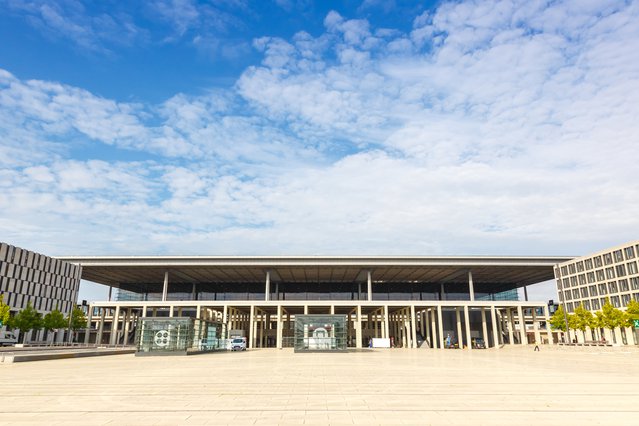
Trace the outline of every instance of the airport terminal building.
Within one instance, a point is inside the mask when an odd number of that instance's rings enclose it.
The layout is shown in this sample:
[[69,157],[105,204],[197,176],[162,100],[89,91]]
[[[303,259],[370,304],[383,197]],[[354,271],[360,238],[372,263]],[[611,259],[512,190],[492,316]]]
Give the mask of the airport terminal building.
[[90,330],[85,336],[86,343],[114,344],[133,344],[136,326],[145,318],[186,318],[224,325],[224,332],[246,337],[249,348],[290,347],[295,337],[295,320],[307,316],[342,317],[345,347],[358,348],[367,346],[375,339],[390,341],[392,346],[409,348],[480,347],[498,347],[504,344],[553,343],[557,340],[546,321],[550,314],[546,301],[518,300],[518,289],[534,284],[554,279],[554,266],[572,259],[566,257],[348,256],[269,256],[62,257],[58,259],[81,266],[83,279],[115,288],[108,301],[90,303],[89,311]]

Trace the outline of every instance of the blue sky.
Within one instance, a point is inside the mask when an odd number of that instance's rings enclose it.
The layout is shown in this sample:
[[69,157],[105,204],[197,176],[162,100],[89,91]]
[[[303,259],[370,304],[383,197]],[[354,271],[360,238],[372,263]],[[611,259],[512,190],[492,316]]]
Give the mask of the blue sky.
[[0,236],[7,242],[53,255],[98,254],[408,254],[581,255],[636,238],[638,195],[636,150],[639,132],[639,4],[629,1],[504,1],[408,2],[214,1],[168,0],[143,2],[24,1],[0,0]]

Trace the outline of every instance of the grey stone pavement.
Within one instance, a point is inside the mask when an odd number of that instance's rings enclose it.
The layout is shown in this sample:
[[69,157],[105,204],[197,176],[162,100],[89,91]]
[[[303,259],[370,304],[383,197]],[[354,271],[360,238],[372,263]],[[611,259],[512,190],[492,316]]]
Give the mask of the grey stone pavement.
[[544,346],[540,352],[534,352],[532,347],[506,347],[502,349],[474,350],[391,349],[331,354],[296,354],[291,350],[264,349],[245,352],[215,353],[183,357],[137,357],[130,355],[60,360],[0,365],[0,424],[160,425],[231,424],[238,425],[305,424],[528,425],[639,425],[639,350],[635,348],[560,348]]

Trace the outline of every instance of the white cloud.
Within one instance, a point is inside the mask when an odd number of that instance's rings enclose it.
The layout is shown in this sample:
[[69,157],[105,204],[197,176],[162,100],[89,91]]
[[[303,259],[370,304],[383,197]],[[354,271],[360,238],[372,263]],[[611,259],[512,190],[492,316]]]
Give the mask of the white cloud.
[[[618,2],[573,2],[449,2],[415,19],[411,32],[379,31],[363,20],[350,20],[331,11],[325,19],[326,32],[316,37],[300,32],[290,39],[260,38],[253,43],[264,55],[262,64],[246,69],[233,88],[194,95],[179,94],[157,105],[128,104],[102,98],[81,89],[44,81],[24,81],[0,72],[0,131],[6,142],[2,143],[0,208],[5,212],[0,231],[10,241],[50,253],[313,254],[325,253],[432,254],[581,254],[632,238],[637,225],[636,145],[639,132],[639,33],[637,4]],[[133,162],[74,157],[69,151],[77,144],[108,146],[149,154],[145,160]]]

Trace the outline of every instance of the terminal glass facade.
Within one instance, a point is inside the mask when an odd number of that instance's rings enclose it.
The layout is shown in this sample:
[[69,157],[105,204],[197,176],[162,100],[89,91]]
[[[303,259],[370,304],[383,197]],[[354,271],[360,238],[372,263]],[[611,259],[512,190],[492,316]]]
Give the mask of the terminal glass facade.
[[225,349],[224,328],[222,324],[186,317],[175,317],[173,318],[140,318],[136,333],[136,354],[154,355],[159,354],[175,354]]
[[347,319],[346,315],[296,315],[295,320],[294,349],[297,352],[326,351],[337,351],[346,350],[347,346]]

